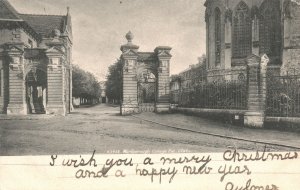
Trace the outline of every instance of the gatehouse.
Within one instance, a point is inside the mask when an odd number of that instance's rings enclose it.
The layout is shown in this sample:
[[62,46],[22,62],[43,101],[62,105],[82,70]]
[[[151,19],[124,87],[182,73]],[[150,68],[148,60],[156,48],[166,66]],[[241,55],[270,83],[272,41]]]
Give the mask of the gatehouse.
[[124,115],[141,112],[162,112],[169,111],[169,79],[170,71],[171,47],[165,46],[159,46],[155,48],[154,52],[138,52],[139,46],[132,44],[133,34],[129,31],[126,35],[126,39],[128,40],[127,44],[121,46],[122,55],[121,56],[121,60],[123,67],[122,71],[123,85],[123,90],[121,108],[121,114]]
[[72,33],[71,18],[68,7],[66,15],[46,15],[24,14],[18,13],[10,3],[5,0],[1,0],[0,3],[0,89],[0,114],[16,115],[39,114],[52,114],[65,115],[71,111],[72,107],[72,66],[71,62],[72,40]]

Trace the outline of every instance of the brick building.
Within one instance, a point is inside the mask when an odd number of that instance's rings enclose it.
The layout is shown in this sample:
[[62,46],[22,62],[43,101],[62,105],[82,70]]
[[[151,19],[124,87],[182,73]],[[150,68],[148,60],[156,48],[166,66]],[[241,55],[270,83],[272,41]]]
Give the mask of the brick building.
[[205,4],[206,8],[205,16],[207,35],[207,67],[208,75],[213,76],[221,73],[232,79],[240,75],[246,74],[247,58],[253,54],[260,57],[266,53],[270,60],[268,67],[277,70],[281,68],[281,72],[286,71],[292,68],[299,68],[300,42],[300,0],[236,0],[206,0]]
[[71,102],[72,98],[72,76],[71,61],[72,35],[71,18],[68,10],[66,15],[59,16],[57,15],[45,15],[23,14],[17,12],[7,0],[0,0],[0,96],[0,113],[7,114],[19,114],[24,115],[34,113],[57,114],[65,115],[70,112],[72,106]]
[[178,74],[170,76],[170,100],[172,104],[177,103],[178,103],[180,99],[179,98],[180,93],[185,92],[193,91],[194,89],[202,83],[205,83],[207,80],[206,67],[205,62],[206,64],[206,58],[204,54],[203,56],[198,58],[198,63],[196,64],[191,65],[186,69]]
[[206,58],[207,57],[203,56],[199,58],[199,62],[196,64],[190,65],[189,68],[186,69],[178,74],[174,75],[171,76],[171,78],[170,87],[171,91],[182,89],[192,89],[196,86],[203,82],[207,81],[205,60]]

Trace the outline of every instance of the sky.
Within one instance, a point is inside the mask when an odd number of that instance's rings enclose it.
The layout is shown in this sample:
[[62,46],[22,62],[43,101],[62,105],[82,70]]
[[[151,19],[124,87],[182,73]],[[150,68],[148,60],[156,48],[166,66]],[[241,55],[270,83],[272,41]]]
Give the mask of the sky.
[[204,0],[9,0],[19,13],[65,15],[69,6],[72,19],[73,39],[73,64],[79,65],[81,68],[93,73],[100,80],[105,80],[108,67],[114,63],[121,55],[120,46],[127,43],[125,36],[129,30],[134,34],[133,44],[140,46],[139,51],[152,51],[158,46],[168,46],[172,47],[171,74],[175,74],[189,67],[189,65],[197,63],[198,57],[205,53],[205,41],[206,39],[204,13],[205,11]]

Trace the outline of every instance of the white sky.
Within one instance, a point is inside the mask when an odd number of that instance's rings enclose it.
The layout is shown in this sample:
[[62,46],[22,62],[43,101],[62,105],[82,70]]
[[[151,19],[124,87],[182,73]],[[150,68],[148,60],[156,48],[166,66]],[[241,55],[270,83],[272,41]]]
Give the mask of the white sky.
[[153,51],[156,46],[170,46],[173,48],[171,52],[173,56],[171,60],[171,74],[177,73],[185,69],[191,64],[197,63],[197,58],[205,52],[205,41],[204,0],[9,0],[19,13],[66,15],[66,6],[69,6],[72,18],[73,34],[73,64],[78,64],[82,68],[95,74],[100,80],[104,80],[107,73],[108,66],[114,63],[116,59],[120,57],[120,46],[126,43],[125,35],[130,29],[134,35],[133,43],[141,47],[138,51]]

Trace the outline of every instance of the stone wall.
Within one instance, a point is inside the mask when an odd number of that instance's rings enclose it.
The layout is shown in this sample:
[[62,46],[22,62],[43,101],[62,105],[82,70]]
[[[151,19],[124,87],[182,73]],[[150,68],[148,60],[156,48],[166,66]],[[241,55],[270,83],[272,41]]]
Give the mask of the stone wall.
[[31,45],[27,42],[32,41],[33,48],[37,47],[37,43],[35,39],[30,35],[22,29],[17,27],[13,27],[10,29],[1,29],[0,32],[0,37],[1,35],[0,41],[0,45],[2,45],[6,43],[17,42],[23,42],[26,47],[31,47]]
[[[30,35],[25,31],[26,30],[21,29],[20,34],[20,39],[24,44],[26,47],[31,48],[36,48],[38,45],[37,41]],[[29,44],[29,39],[32,43],[32,47],[31,44]]]
[[0,32],[0,37],[1,35],[0,41],[0,45],[2,45],[9,42],[20,42],[21,40],[21,29],[19,28],[13,27],[15,28],[9,29],[1,29]]
[[284,26],[284,37],[283,58],[283,63],[281,71],[282,74],[285,74],[287,72],[293,72],[300,73],[300,19],[300,3],[294,0],[289,0],[291,1],[286,1],[285,5]]

